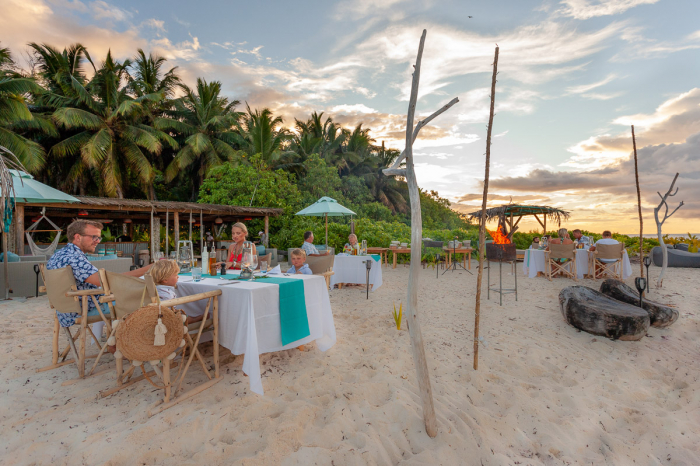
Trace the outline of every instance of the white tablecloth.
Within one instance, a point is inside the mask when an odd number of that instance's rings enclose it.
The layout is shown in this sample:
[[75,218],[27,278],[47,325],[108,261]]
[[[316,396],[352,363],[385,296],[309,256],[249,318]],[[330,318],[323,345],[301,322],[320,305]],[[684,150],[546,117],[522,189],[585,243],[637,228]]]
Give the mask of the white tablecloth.
[[[284,346],[282,345],[279,306],[279,286],[271,283],[242,281],[235,284],[219,286],[222,280],[210,278],[195,283],[188,277],[180,277],[177,292],[179,297],[219,289],[223,292],[219,299],[219,343],[236,355],[244,354],[243,370],[249,377],[251,391],[263,395],[259,358],[260,354],[290,349],[315,340],[320,350],[325,352],[336,343],[336,334],[330,302],[325,280],[322,276],[308,275],[295,275],[287,278],[304,280],[304,289],[310,336]],[[187,307],[204,307],[207,301],[201,301],[183,306],[187,312]]]
[[334,261],[333,270],[335,274],[330,277],[330,285],[331,289],[338,283],[360,284],[365,285],[367,282],[366,267],[365,260],[372,260],[372,266],[369,276],[369,282],[372,286],[372,291],[377,290],[382,284],[382,271],[381,262],[375,260],[370,256],[344,256],[336,255]]
[[[527,249],[523,261],[523,273],[530,278],[536,277],[538,272],[545,272],[545,251],[537,249]],[[589,265],[589,254],[588,250],[580,249],[576,249],[577,278],[581,279],[588,273]],[[625,279],[632,275],[632,270],[628,255],[626,250],[624,250],[622,263],[623,267],[623,278]]]

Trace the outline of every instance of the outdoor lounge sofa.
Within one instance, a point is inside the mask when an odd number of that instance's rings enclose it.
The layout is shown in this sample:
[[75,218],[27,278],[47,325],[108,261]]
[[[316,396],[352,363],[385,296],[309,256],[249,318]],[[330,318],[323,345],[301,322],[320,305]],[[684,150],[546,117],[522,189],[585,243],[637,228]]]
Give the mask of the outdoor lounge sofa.
[[[37,261],[23,260],[24,257],[35,258],[45,256],[20,256],[21,260],[18,262],[12,262],[8,263],[10,292],[10,298],[27,297],[35,297],[36,291],[37,275],[34,270],[34,266],[47,263],[45,259]],[[94,262],[96,266],[114,272],[121,273],[129,271],[132,264],[132,257],[126,257],[107,260],[101,260],[98,262]],[[0,265],[0,293],[3,297],[5,293],[5,285],[4,266]],[[40,287],[45,285],[40,273],[37,280]],[[38,293],[42,295],[46,293]]]
[[[668,267],[700,268],[700,253],[692,253],[682,249],[678,249],[667,247],[668,257]],[[652,255],[654,265],[661,267],[663,259],[663,254],[660,246],[658,246],[653,248]]]

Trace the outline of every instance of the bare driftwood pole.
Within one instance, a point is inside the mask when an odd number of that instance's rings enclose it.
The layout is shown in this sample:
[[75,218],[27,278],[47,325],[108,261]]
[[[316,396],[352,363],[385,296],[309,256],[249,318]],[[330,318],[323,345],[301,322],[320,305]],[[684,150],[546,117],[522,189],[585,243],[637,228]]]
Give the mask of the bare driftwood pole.
[[[4,299],[8,301],[10,291],[9,282],[8,257],[9,247],[8,243],[9,225],[5,224],[6,216],[10,221],[12,217],[12,209],[14,205],[15,191],[12,176],[9,170],[14,169],[20,171],[27,171],[17,157],[8,149],[0,145],[0,222],[2,222],[2,236],[3,258],[5,293]],[[23,251],[17,251],[22,255]],[[5,212],[7,208],[10,212]]]
[[634,159],[635,173],[635,177],[638,201],[638,205],[640,228],[639,240],[640,242],[640,277],[644,277],[644,267],[643,236],[643,220],[641,202],[640,186],[639,181],[638,166],[638,162],[636,146],[636,142],[634,130],[634,125],[631,125],[631,129],[633,142]]
[[414,363],[416,368],[425,425],[427,434],[431,437],[437,436],[437,422],[435,413],[431,386],[418,314],[418,282],[421,266],[422,223],[420,199],[420,194],[415,173],[412,150],[412,145],[420,130],[428,122],[458,102],[456,98],[439,110],[424,120],[419,122],[414,128],[413,124],[418,93],[422,55],[427,31],[424,30],[421,37],[416,62],[414,66],[412,85],[407,116],[405,157],[406,163],[406,168],[398,168],[404,157],[399,157],[392,167],[382,170],[387,177],[392,175],[406,177],[410,199],[411,211],[411,256],[406,313],[408,327],[411,341]]
[[[683,200],[679,203],[678,207],[669,214],[668,212],[669,208],[667,202],[667,198],[675,196],[678,192],[678,188],[671,194],[674,186],[679,175],[677,172],[670,187],[666,194],[662,196],[658,191],[657,193],[661,199],[660,203],[654,210],[655,219],[657,227],[657,234],[663,256],[662,269],[657,281],[657,288],[661,288],[664,274],[667,267],[668,259],[668,254],[662,235],[662,226],[666,219],[672,216],[678,209],[684,205]],[[662,207],[665,207],[664,217],[661,221],[659,218],[659,212]]]
[[476,371],[478,367],[479,331],[481,293],[484,262],[486,212],[489,178],[490,154],[491,139],[494,114],[497,67],[499,51],[498,45],[495,50],[493,69],[491,92],[490,111],[487,133],[486,151],[485,172],[484,187],[479,232],[479,269],[477,277],[477,285],[475,305],[474,351],[474,361],[473,366]]

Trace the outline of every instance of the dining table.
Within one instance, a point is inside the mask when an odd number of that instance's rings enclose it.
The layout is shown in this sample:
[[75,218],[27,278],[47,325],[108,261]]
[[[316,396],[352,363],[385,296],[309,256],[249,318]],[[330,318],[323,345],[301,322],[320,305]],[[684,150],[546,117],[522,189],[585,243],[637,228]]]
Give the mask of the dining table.
[[[253,280],[240,280],[238,271],[230,271],[226,276],[206,276],[200,281],[194,282],[191,276],[179,275],[176,293],[180,297],[215,290],[222,290],[219,300],[219,343],[236,355],[244,355],[242,370],[248,376],[251,391],[264,396],[259,355],[291,349],[315,341],[318,349],[325,352],[336,343],[336,333],[328,290],[324,276],[296,274],[292,275],[282,274],[266,277],[256,273],[259,277]],[[283,343],[285,333],[289,339],[288,321],[280,314],[281,302],[285,310],[292,304],[305,309],[308,322],[307,335],[294,341]],[[199,301],[181,306],[187,314],[202,312],[207,302]],[[280,290],[290,290],[286,285],[295,285],[296,294],[290,297]],[[303,288],[290,281],[302,280]]]
[[453,248],[443,247],[443,250],[446,254],[447,259],[446,266],[449,267],[452,265],[452,254],[464,254],[463,258],[464,268],[471,269],[471,253],[473,252],[473,248],[470,247],[466,248],[463,247],[459,248]]
[[[536,277],[540,272],[543,273],[546,271],[545,250],[541,249],[527,249],[524,256],[522,269],[524,274],[531,278]],[[576,249],[576,274],[578,279],[586,278],[589,274],[589,251],[585,249]],[[632,270],[627,251],[623,249],[623,257],[622,262],[623,278],[625,279],[632,275]]]
[[393,268],[394,270],[397,266],[397,255],[400,254],[408,254],[412,253],[410,248],[403,247],[401,248],[389,248],[389,249],[393,254]]
[[379,254],[381,258],[380,264],[381,263],[388,266],[388,254],[389,248],[385,247],[368,247],[367,249],[367,253],[370,254]]
[[365,285],[367,282],[367,269],[366,260],[372,260],[372,266],[369,272],[369,283],[371,291],[376,291],[382,284],[381,255],[369,255],[363,256],[357,255],[339,254],[334,257],[333,274],[330,278],[330,288],[333,289],[336,283],[340,289],[343,284],[356,284]]

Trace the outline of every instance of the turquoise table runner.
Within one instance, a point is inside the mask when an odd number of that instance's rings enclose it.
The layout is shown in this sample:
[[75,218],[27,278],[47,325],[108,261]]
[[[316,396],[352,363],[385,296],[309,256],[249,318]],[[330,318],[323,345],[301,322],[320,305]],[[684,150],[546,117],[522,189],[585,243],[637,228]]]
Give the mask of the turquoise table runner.
[[304,280],[300,279],[284,278],[268,276],[262,280],[262,283],[273,283],[279,285],[279,301],[282,345],[286,345],[306,337],[310,335],[305,299],[304,286]]
[[370,255],[376,262],[380,262],[381,258],[381,255],[377,254],[370,254]]
[[[222,276],[220,275],[214,275],[206,274],[202,274],[202,278],[219,278]],[[192,276],[192,275],[191,271],[190,273],[179,273],[178,276]],[[229,276],[232,278],[235,276],[232,274]]]
[[[281,335],[282,344],[285,345],[309,336],[310,332],[305,301],[304,284],[304,280],[291,278],[273,277],[268,275],[263,277],[256,277],[256,282],[263,283],[271,283],[279,285],[279,303],[280,313]],[[203,274],[202,278],[216,278],[221,276]],[[226,275],[226,279],[238,279],[237,275]],[[181,273],[180,276],[191,276],[191,273]]]

